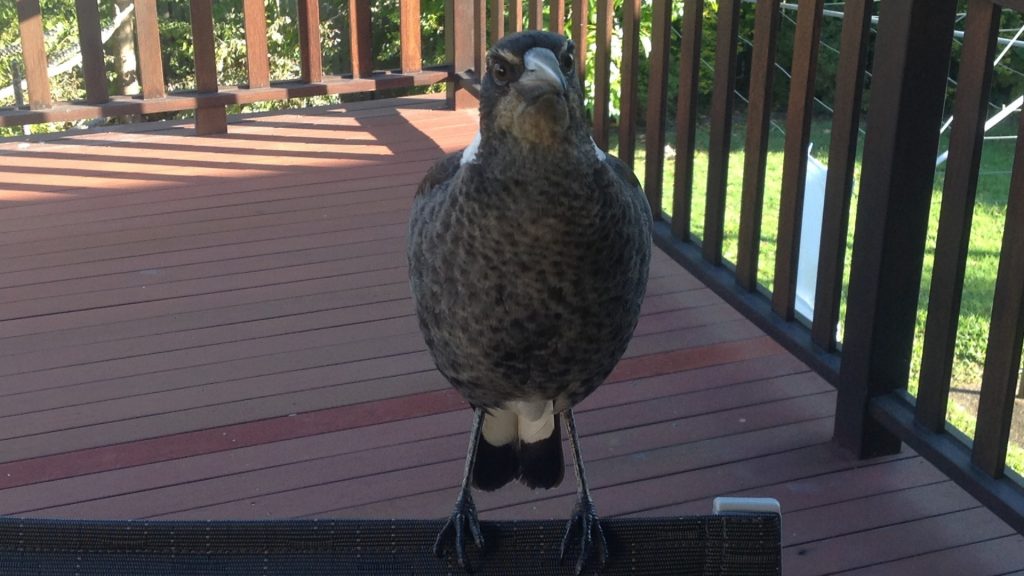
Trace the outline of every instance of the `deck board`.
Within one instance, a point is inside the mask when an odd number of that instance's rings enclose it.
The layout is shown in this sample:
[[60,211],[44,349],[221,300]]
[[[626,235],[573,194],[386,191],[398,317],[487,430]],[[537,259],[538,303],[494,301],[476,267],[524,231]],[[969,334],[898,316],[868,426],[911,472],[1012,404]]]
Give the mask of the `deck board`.
[[[404,239],[409,202],[421,175],[434,160],[465,145],[477,129],[473,111],[447,112],[438,97],[415,97],[309,110],[260,114],[233,120],[228,135],[195,137],[187,125],[144,125],[0,143],[0,514],[86,518],[439,517],[449,512],[462,467],[470,415],[465,404],[434,369],[416,326],[405,270]],[[592,491],[603,516],[705,514],[717,495],[771,496],[783,504],[785,574],[1007,574],[1024,572],[1023,539],[912,451],[860,462],[831,444],[835,390],[660,252],[655,253],[640,324],[625,357],[603,386],[576,410]],[[484,518],[560,518],[570,513],[575,489],[570,481],[553,490],[533,492],[517,485],[476,498]]]

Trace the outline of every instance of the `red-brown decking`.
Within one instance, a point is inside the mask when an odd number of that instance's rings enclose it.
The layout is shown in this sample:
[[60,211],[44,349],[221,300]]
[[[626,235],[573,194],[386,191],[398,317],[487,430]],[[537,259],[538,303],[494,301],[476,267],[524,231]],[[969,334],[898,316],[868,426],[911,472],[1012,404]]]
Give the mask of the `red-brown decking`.
[[[197,137],[182,126],[75,134],[26,144],[0,143],[0,514],[105,518],[442,517],[449,512],[460,476],[471,413],[433,368],[415,324],[406,282],[404,236],[408,206],[419,177],[440,154],[463,147],[477,129],[474,113],[443,111],[437,97],[369,102],[336,109],[270,114],[234,121],[227,136]],[[835,395],[833,389],[660,252],[655,257],[644,314],[630,350],[609,381],[577,410],[591,485],[603,516],[706,514],[715,495],[769,495],[783,502],[785,574],[1022,574],[1024,540],[913,452],[871,461],[856,461],[830,444]],[[514,486],[477,498],[484,518],[564,518],[572,508],[572,475],[561,488],[543,493]]]

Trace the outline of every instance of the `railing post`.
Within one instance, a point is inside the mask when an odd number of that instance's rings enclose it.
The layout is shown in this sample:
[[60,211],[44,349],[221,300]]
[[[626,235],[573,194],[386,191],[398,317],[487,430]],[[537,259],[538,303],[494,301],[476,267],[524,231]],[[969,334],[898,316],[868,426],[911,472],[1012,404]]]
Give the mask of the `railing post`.
[[166,97],[166,91],[162,63],[156,4],[156,0],[135,0],[135,15],[138,55],[143,97],[147,99]]
[[298,10],[298,15],[301,69],[302,81],[309,83],[316,83],[321,82],[323,78],[322,55],[320,43],[320,31],[319,26],[320,20],[318,0],[298,0],[297,6]]
[[863,457],[897,452],[900,448],[899,438],[868,415],[871,399],[906,387],[909,371],[943,103],[957,0],[896,0],[882,3],[875,53],[886,55],[875,63],[862,175],[855,238],[834,437],[840,444]]
[[269,65],[265,6],[263,0],[243,0],[244,20],[246,43],[246,53],[249,88],[264,88],[270,86],[269,75]]
[[350,42],[352,57],[353,78],[369,77],[372,73],[372,57],[371,18],[369,0],[349,0]]
[[403,73],[413,73],[422,71],[421,38],[421,13],[420,0],[400,0],[400,24],[401,46],[401,69]]
[[48,65],[43,34],[42,16],[38,0],[17,0],[17,10],[19,21],[21,43],[25,66],[25,75],[28,83],[29,103],[31,109],[52,107],[52,99],[48,76]]
[[[212,5],[213,0],[190,0],[190,14],[193,37],[194,60],[197,92],[201,94],[217,93],[219,89],[215,56],[215,44]],[[202,101],[196,111],[195,131],[199,135],[227,133],[226,107],[222,105],[203,106]]]
[[473,39],[474,33],[474,21],[475,11],[473,2],[466,0],[446,0],[445,22],[446,38],[446,50],[447,58],[453,67],[453,75],[448,84],[447,95],[447,104],[452,109],[474,108],[478,105],[476,98],[460,87],[460,75],[474,67]]
[[87,94],[86,101],[91,104],[99,104],[109,100],[104,62],[104,57],[99,12],[97,2],[93,0],[76,0],[76,10],[79,35],[79,43],[82,56],[82,65]]

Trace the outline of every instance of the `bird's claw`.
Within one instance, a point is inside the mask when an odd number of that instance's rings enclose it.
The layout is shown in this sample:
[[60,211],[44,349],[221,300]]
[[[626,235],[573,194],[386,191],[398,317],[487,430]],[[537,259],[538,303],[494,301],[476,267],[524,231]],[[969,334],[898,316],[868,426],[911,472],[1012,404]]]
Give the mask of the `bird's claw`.
[[561,545],[560,554],[560,562],[564,561],[573,534],[578,526],[580,531],[579,542],[579,555],[576,562],[575,571],[577,576],[581,574],[588,559],[594,552],[594,547],[597,548],[599,568],[604,566],[608,559],[607,543],[596,512],[596,508],[592,500],[587,496],[581,494],[578,498],[573,514],[568,521]]
[[444,556],[445,542],[450,535],[454,536],[456,558],[460,566],[470,572],[471,568],[465,552],[465,529],[467,525],[477,547],[483,549],[484,541],[475,505],[468,490],[461,493],[457,500],[453,511],[435,540],[433,552],[439,558]]

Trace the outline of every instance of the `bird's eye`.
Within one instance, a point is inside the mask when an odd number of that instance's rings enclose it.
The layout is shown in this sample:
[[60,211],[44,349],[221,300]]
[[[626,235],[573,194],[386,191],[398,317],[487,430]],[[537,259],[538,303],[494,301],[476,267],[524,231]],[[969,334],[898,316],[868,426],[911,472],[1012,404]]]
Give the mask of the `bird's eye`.
[[571,52],[567,51],[561,55],[560,61],[560,65],[563,73],[567,74],[573,69],[574,63],[574,58]]
[[492,67],[492,77],[498,85],[506,85],[511,79],[511,71],[509,65],[503,62],[495,62]]

